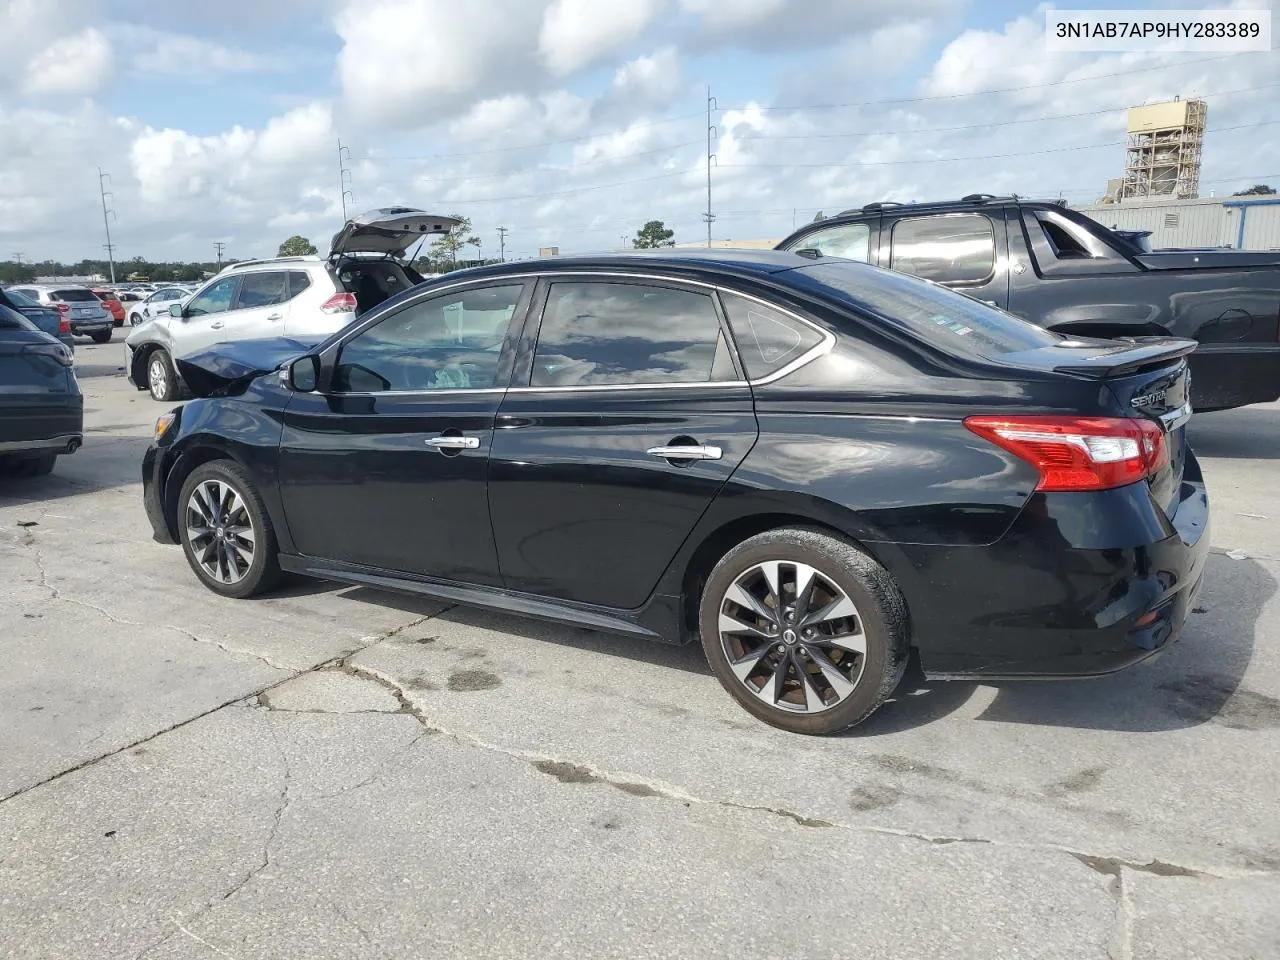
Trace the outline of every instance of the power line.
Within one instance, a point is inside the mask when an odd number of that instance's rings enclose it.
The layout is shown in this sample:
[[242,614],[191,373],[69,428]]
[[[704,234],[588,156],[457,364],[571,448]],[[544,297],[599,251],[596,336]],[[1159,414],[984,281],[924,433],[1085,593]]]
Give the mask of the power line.
[[568,190],[512,196],[471,199],[455,199],[451,198],[446,201],[449,205],[461,205],[517,201],[521,200],[546,199],[634,184],[658,181],[686,175],[690,171],[678,170],[659,175],[590,186],[575,188]]
[[843,103],[778,106],[764,106],[751,104],[721,108],[725,110],[798,111],[850,108],[854,107],[933,102],[1018,92],[1121,77],[1175,68],[1184,68],[1191,65],[1221,61],[1250,55],[1254,53],[1275,53],[1275,49],[1268,51],[1256,51],[1180,61],[1107,74],[1070,78],[1054,81],[954,94],[901,98],[890,98]]
[[620,157],[605,157],[563,165],[538,167],[532,169],[490,174],[481,174],[452,177],[417,177],[402,181],[379,181],[384,185],[390,183],[444,183],[499,179],[533,173],[556,173],[613,162],[625,162],[637,158],[702,144],[701,140],[684,142],[630,154]]
[[112,285],[116,282],[114,266],[114,245],[112,244],[109,225],[109,215],[115,217],[114,209],[108,209],[107,197],[115,198],[111,192],[105,190],[105,183],[110,179],[110,175],[98,168],[98,175],[106,239],[105,248],[108,254],[110,278]]

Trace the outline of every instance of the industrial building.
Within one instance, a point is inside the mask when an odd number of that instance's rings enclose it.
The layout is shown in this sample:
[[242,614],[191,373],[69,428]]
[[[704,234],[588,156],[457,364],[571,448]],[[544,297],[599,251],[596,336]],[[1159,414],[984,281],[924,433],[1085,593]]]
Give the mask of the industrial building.
[[1188,199],[1197,198],[1207,107],[1203,100],[1176,100],[1136,106],[1128,110],[1125,174],[1118,182],[1112,181],[1108,188],[1108,197],[1117,201],[1140,198],[1161,197]]
[[1263,195],[1247,197],[1127,200],[1119,203],[1097,203],[1073,208],[1110,228],[1150,231],[1152,248],[1223,247],[1258,251],[1280,250],[1280,195]]

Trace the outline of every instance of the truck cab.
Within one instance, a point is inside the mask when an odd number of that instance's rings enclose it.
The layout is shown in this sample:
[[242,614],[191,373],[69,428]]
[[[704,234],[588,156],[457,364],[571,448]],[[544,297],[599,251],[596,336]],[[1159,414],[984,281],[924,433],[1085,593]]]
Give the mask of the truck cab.
[[974,193],[957,201],[918,204],[874,203],[805,225],[781,242],[777,249],[859,260],[931,280],[1065,335],[1116,338],[1172,335],[1195,340],[1200,344],[1191,359],[1194,407],[1202,412],[1280,399],[1280,254],[1237,251],[1151,251],[1060,203]]

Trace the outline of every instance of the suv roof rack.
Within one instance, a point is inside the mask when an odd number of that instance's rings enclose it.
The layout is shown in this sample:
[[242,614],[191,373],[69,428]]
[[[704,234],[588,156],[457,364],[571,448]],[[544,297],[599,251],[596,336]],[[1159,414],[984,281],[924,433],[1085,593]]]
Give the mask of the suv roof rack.
[[966,195],[961,198],[961,202],[986,202],[996,200],[1016,200],[1021,199],[1015,194],[1002,196],[986,193],[977,193]]
[[234,270],[266,263],[310,262],[319,258],[314,255],[306,256],[290,256],[266,258],[259,258],[240,261],[230,264],[223,268],[223,272]]

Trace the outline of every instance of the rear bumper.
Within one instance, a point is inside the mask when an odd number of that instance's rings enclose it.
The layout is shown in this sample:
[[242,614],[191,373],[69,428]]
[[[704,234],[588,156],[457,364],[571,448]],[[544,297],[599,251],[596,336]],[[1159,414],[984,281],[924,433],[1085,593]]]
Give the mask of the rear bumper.
[[1280,343],[1242,343],[1228,344],[1201,344],[1188,359],[1192,378],[1192,406],[1197,411],[1221,410],[1257,403],[1273,402],[1280,399]]
[[83,443],[83,437],[81,433],[75,432],[37,440],[0,441],[0,456],[19,454],[31,454],[46,453],[69,454],[76,452]]
[[88,335],[114,329],[115,324],[113,319],[109,315],[89,320],[70,320],[69,325],[73,334],[80,335]]
[[893,570],[906,594],[924,672],[932,677],[1081,677],[1109,674],[1153,655],[1178,639],[1202,579],[1209,550],[1209,503],[1197,461],[1189,452],[1176,511],[1171,521],[1153,501],[1145,483],[1100,493],[1036,494],[1003,539],[987,547],[902,547],[909,570]]

